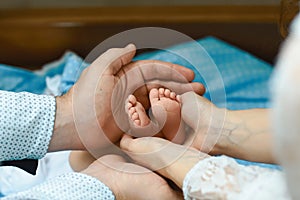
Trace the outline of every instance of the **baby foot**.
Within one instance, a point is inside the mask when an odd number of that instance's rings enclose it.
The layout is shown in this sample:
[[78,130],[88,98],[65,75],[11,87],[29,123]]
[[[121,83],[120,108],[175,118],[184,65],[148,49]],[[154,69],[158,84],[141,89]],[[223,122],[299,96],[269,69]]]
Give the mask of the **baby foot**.
[[[183,128],[184,127],[180,126],[181,122],[181,102],[180,97],[178,94],[177,96],[175,92],[172,92],[168,89],[161,88],[157,89],[155,88],[150,91],[149,97],[152,109],[152,112],[154,117],[158,122],[159,123],[163,123],[163,120],[166,120],[161,132],[165,138],[172,141],[176,143],[183,143],[185,137],[184,133]],[[166,119],[164,119],[165,113],[161,113],[166,111]],[[162,107],[165,111],[161,110]]]
[[128,116],[132,123],[137,127],[142,127],[147,126],[150,122],[150,120],[146,113],[146,112],[143,106],[140,102],[139,103],[134,95],[129,95],[128,99],[127,100],[127,110]]

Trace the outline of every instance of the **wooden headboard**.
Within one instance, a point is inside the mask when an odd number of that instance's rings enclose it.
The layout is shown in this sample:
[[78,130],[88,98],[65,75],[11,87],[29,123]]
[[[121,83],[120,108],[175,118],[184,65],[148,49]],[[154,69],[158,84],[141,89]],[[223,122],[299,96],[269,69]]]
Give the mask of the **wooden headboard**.
[[188,35],[193,38],[196,39],[209,35],[215,36],[239,47],[271,63],[273,62],[278,50],[281,39],[278,28],[279,12],[279,6],[198,6],[148,7],[110,7],[62,9],[43,9],[1,10],[0,15],[0,63],[2,63],[34,69],[38,68],[43,64],[58,58],[67,50],[72,50],[84,57],[99,43],[109,37],[117,33],[133,28],[148,26],[164,27],[176,30]]

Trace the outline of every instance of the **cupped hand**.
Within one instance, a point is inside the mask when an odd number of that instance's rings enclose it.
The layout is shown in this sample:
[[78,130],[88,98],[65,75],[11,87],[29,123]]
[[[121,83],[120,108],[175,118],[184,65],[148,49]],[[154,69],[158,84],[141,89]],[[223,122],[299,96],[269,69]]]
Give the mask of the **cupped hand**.
[[114,155],[107,155],[100,158],[94,162],[86,169],[81,172],[96,178],[110,188],[114,194],[117,200],[139,199],[144,200],[149,199],[174,200],[183,198],[179,192],[173,190],[164,179],[155,173],[145,168],[132,163],[126,162],[125,159],[120,156]]
[[191,168],[201,160],[209,156],[193,148],[191,148],[181,145],[176,144],[164,139],[155,137],[146,137],[133,139],[130,135],[123,135],[120,145],[123,150],[137,163],[148,168],[157,172],[173,181],[177,186],[181,188],[185,177],[187,173],[191,170]]
[[227,109],[222,109],[217,107],[211,102],[205,98],[193,92],[188,92],[182,95],[181,94],[182,107],[181,111],[182,119],[191,129],[191,133],[187,134],[188,138],[185,143],[185,145],[190,145],[195,148],[203,152],[213,154],[218,154],[220,150],[219,149],[221,145],[224,134],[226,131],[224,127],[225,122],[227,113]]
[[110,49],[100,56],[87,68],[82,73],[78,81],[70,90],[67,94],[61,97],[57,97],[57,108],[54,131],[49,147],[48,151],[54,151],[66,149],[74,149],[94,151],[93,154],[97,154],[102,148],[118,141],[124,132],[128,130],[127,122],[125,111],[125,101],[129,93],[134,93],[140,102],[147,108],[149,104],[148,95],[151,88],[161,85],[170,88],[179,94],[193,90],[199,94],[204,94],[204,87],[199,83],[190,83],[194,77],[193,71],[184,67],[170,63],[150,60],[144,61],[131,62],[136,50],[135,45],[128,45],[126,48],[120,48]]

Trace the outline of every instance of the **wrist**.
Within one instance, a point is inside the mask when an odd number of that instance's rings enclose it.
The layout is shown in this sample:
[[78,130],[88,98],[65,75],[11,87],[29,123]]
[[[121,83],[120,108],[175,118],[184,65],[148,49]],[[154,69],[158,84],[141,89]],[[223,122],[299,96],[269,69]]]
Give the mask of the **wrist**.
[[50,141],[50,146],[49,144],[48,152],[64,150],[83,150],[84,148],[77,133],[73,116],[72,101],[72,97],[67,94],[65,95],[56,97],[56,109],[55,120],[52,137]]
[[272,154],[272,137],[268,117],[268,109],[249,109],[251,110],[230,111],[229,110],[224,124],[224,128],[221,135],[217,153],[226,155],[238,158],[258,162],[267,162],[274,163],[275,161],[274,157]]
[[[236,132],[237,127],[239,127],[241,123],[241,121],[238,116],[238,112],[236,111],[229,110],[225,109],[221,109],[226,113],[223,123],[220,123],[219,122],[219,127],[214,127],[215,130],[219,132],[218,135],[219,135],[218,140],[217,140],[215,145],[210,153],[214,155],[223,154],[228,154],[228,152],[234,151],[234,148],[237,143],[238,145],[238,140],[241,135]],[[222,125],[221,127],[220,124]]]
[[232,111],[228,110],[225,108],[220,108],[214,107],[211,112],[210,117],[206,117],[211,120],[205,124],[208,124],[202,128],[197,135],[201,135],[202,132],[206,133],[206,138],[202,141],[202,145],[198,147],[200,151],[214,155],[223,154],[225,150],[226,152],[230,146],[228,143],[228,138],[233,130],[235,129],[235,127],[231,120],[232,116]]
[[191,148],[189,148],[181,157],[169,166],[166,169],[166,173],[164,174],[163,175],[172,180],[178,187],[182,188],[185,177],[190,170],[200,161],[207,157],[209,157],[209,155],[203,153],[195,149]]

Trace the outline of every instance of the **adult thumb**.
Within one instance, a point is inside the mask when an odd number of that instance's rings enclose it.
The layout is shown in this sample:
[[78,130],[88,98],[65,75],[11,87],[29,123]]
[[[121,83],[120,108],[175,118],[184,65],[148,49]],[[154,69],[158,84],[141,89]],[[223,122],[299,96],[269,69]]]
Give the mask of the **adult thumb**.
[[[113,75],[117,73],[123,66],[129,63],[130,63],[136,52],[136,48],[134,44],[128,44],[126,47],[122,48],[112,48],[108,50],[105,52],[95,60],[92,64],[94,66],[100,66],[105,67],[105,72],[103,73]],[[101,70],[101,67],[95,67],[100,70]]]

